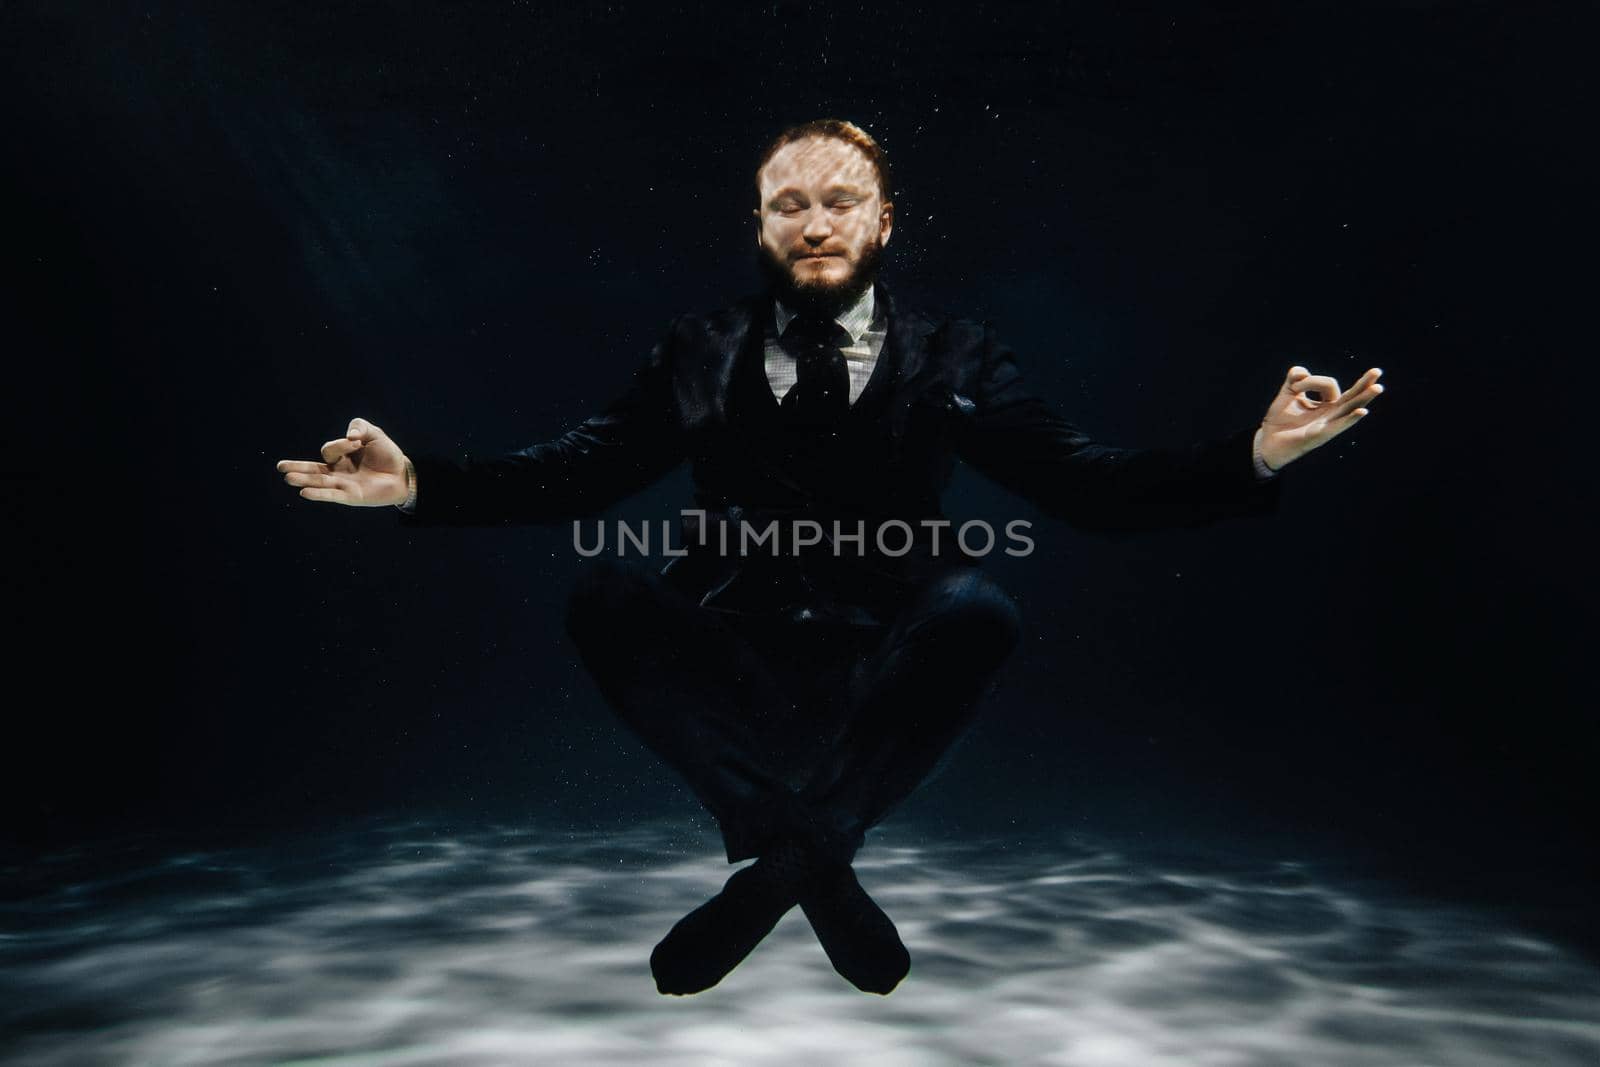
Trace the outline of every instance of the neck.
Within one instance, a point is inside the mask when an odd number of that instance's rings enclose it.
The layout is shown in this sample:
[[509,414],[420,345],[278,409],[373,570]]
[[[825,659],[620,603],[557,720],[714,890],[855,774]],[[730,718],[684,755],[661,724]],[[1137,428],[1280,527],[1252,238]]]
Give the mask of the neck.
[[[850,305],[831,316],[825,317],[823,321],[830,319],[846,329],[853,342],[858,342],[873,322],[877,312],[877,300],[874,288],[869,287]],[[774,294],[774,312],[775,324],[780,335],[785,333],[791,321],[799,315],[807,313],[799,311]]]

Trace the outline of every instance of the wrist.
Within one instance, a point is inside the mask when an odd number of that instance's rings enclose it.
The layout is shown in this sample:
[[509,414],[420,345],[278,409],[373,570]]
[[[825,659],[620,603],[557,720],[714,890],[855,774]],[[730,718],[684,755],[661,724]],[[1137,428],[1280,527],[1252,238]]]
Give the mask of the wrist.
[[1252,447],[1252,462],[1257,476],[1264,479],[1274,477],[1290,460],[1277,455],[1266,447],[1266,436],[1264,428],[1258,427],[1253,438]]
[[409,457],[404,457],[404,471],[403,475],[406,495],[403,501],[396,504],[402,511],[409,512],[414,509],[418,497],[417,480],[414,464]]

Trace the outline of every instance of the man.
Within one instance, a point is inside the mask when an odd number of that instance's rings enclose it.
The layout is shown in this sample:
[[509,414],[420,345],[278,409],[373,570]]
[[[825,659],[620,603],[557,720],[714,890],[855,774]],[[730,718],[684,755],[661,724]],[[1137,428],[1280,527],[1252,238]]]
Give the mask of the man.
[[[1335,380],[1293,367],[1259,427],[1181,451],[1112,449],[1092,442],[1023,386],[1013,355],[984,324],[926,316],[899,306],[875,276],[894,224],[891,174],[882,149],[857,125],[825,119],[784,130],[757,164],[756,249],[768,291],[713,314],[678,317],[618,401],[565,436],[503,456],[456,461],[406,454],[376,426],[359,418],[322,449],[322,462],[284,461],[277,466],[306,499],[367,506],[399,505],[409,525],[563,521],[594,513],[646,486],[686,459],[693,465],[697,506],[682,530],[688,551],[655,575],[600,561],[590,565],[568,605],[568,630],[607,701],[652,750],[678,771],[719,822],[730,863],[754,857],[715,897],[679,921],[652,953],[652,970],[662,993],[694,993],[716,984],[798,903],[836,969],[861,989],[886,994],[907,974],[910,959],[891,922],[857,883],[850,863],[869,829],[918,786],[957,737],[1018,638],[1018,613],[1010,597],[980,573],[940,512],[939,497],[957,457],[1056,516],[1091,529],[1148,529],[1264,512],[1274,505],[1279,469],[1355,424],[1381,390],[1375,368],[1342,393]],[[750,550],[747,530],[770,531],[773,540]]]

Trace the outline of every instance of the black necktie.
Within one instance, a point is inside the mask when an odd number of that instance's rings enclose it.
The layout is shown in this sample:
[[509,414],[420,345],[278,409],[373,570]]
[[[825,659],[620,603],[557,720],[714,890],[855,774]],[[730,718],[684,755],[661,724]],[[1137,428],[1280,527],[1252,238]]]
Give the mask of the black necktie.
[[848,413],[850,380],[842,348],[852,343],[849,333],[835,321],[799,316],[790,323],[782,338],[783,347],[796,358],[797,381],[782,398],[781,407],[796,422],[809,426],[825,425],[843,418]]

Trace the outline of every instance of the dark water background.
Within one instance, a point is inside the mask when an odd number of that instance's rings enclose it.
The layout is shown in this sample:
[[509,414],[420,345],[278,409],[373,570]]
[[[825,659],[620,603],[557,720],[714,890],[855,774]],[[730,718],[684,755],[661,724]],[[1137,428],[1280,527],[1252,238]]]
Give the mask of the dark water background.
[[[0,99],[7,101],[5,282],[7,597],[16,633],[8,647],[3,839],[23,911],[65,955],[98,966],[39,895],[56,857],[161,833],[182,843],[129,860],[131,873],[189,854],[259,871],[234,850],[307,835],[338,849],[337,827],[438,815],[482,857],[493,826],[615,828],[695,817],[687,797],[610,718],[559,631],[563,599],[579,566],[566,529],[400,532],[391,515],[306,505],[271,470],[367,416],[411,450],[504,450],[556,435],[608,399],[673,314],[719,306],[748,289],[752,157],[782,124],[834,112],[862,122],[891,152],[901,191],[885,277],[907,301],[993,321],[1063,412],[1111,443],[1177,444],[1253,423],[1293,361],[1348,379],[1381,364],[1390,390],[1361,428],[1293,468],[1275,519],[1113,541],[1076,533],[963,472],[945,502],[953,517],[1034,518],[1037,553],[991,567],[1022,603],[1030,633],[976,730],[903,818],[922,836],[916,878],[969,878],[967,841],[1084,834],[1090,853],[1013,855],[1032,873],[1113,847],[1308,862],[1433,903],[1408,918],[1447,942],[1490,913],[1566,968],[1595,953],[1593,808],[1599,731],[1581,686],[1593,631],[1587,470],[1593,287],[1591,8],[1556,4],[1043,5],[996,3],[854,13],[805,5],[540,5],[182,4],[0,6]],[[682,472],[611,515],[661,519],[686,499]],[[229,930],[244,953],[278,921],[249,898]],[[1482,991],[1502,980],[1450,950],[1431,959]],[[1455,1012],[1444,979],[1415,987],[1419,1012]],[[156,909],[148,947],[199,935]],[[313,904],[335,890],[309,874],[287,882]],[[352,871],[388,861],[360,836]]]

